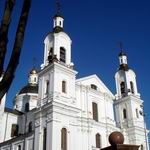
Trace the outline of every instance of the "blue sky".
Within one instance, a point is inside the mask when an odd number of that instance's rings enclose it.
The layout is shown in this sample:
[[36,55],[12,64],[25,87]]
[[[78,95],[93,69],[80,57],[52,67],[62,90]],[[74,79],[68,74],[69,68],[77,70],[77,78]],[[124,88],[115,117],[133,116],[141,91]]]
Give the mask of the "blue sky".
[[[150,18],[150,1],[148,0],[91,0],[62,0],[62,13],[65,19],[64,26],[65,32],[69,34],[73,42],[72,49],[72,60],[75,65],[75,69],[79,72],[77,78],[93,74],[97,74],[115,95],[115,83],[114,76],[119,66],[118,57],[119,50],[118,42],[122,41],[124,46],[125,51],[128,56],[128,65],[136,72],[138,89],[141,94],[141,96],[144,101],[146,118],[149,129],[150,127],[150,115],[149,113],[150,97],[149,85],[150,81],[150,72],[149,68],[150,62]],[[20,63],[17,70],[15,79],[9,91],[7,98],[7,106],[11,107],[12,105],[13,98],[15,94],[23,85],[27,84],[28,74],[33,65],[33,58],[36,57],[37,61],[36,65],[38,69],[43,60],[44,48],[43,40],[48,32],[52,31],[53,22],[52,18],[56,11],[55,4],[55,0],[33,0],[26,32],[26,34],[21,56]],[[9,57],[11,53],[12,45],[12,39],[14,39],[15,29],[21,7],[22,1],[16,0],[16,6],[13,13],[14,19],[11,23],[11,31],[9,33],[9,39],[10,37],[8,48],[7,58],[5,66],[7,65]],[[2,15],[3,7],[5,0],[0,0],[0,18]]]

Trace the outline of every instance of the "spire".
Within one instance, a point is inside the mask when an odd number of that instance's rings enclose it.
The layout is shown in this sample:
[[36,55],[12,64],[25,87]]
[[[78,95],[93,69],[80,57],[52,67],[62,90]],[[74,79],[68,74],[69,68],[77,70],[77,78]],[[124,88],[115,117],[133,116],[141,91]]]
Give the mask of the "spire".
[[124,51],[122,42],[120,42],[119,45],[120,49],[119,58],[120,66],[119,70],[123,70],[126,71],[130,68],[128,68],[127,60],[127,56]]
[[63,22],[64,20],[62,15],[61,14],[61,5],[60,0],[56,0],[56,15],[54,17],[54,27],[53,31],[56,33],[58,33],[62,31],[63,31]]
[[121,42],[119,42],[119,46],[120,50],[119,56],[126,56],[126,55],[123,48],[123,43]]
[[57,15],[60,15],[61,13],[61,5],[60,0],[56,0],[56,4],[57,8],[56,6],[57,10]]
[[35,57],[33,57],[33,67],[31,68],[36,68],[37,62],[37,58]]

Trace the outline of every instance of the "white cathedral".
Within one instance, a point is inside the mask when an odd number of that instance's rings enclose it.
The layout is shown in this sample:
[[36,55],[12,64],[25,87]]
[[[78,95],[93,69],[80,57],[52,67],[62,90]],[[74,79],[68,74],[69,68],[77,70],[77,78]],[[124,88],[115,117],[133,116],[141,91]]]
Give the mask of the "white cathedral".
[[67,33],[65,33],[63,28],[64,18],[58,14],[53,17],[54,24],[53,31],[47,35],[44,41],[45,46],[44,51],[44,59],[39,72],[34,67],[29,74],[28,84],[21,89],[16,95],[13,101],[13,109],[7,108],[5,106],[6,96],[3,97],[0,104],[0,150],[99,150],[109,145],[108,138],[113,131],[120,131],[124,136],[126,144],[131,144],[140,145],[140,150],[149,150],[148,141],[148,131],[145,124],[143,112],[143,102],[138,91],[136,81],[136,74],[128,66],[126,54],[122,51],[120,52],[119,57],[120,69],[115,73],[116,89],[116,94],[114,95],[106,86],[97,75],[92,75],[78,79],[76,79],[77,72],[74,70],[74,66],[71,57],[71,46],[72,42]]

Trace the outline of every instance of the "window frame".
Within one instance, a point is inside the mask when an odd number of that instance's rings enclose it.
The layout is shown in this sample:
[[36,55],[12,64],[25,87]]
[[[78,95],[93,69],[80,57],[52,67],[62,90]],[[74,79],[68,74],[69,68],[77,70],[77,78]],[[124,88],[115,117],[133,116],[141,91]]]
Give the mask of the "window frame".
[[11,137],[17,137],[19,133],[19,125],[17,124],[12,124],[11,129]]
[[43,150],[46,150],[47,140],[47,128],[45,126],[43,129]]
[[96,90],[96,92],[98,88],[95,84],[91,84],[91,89]]
[[92,102],[92,106],[93,120],[94,120],[98,122],[98,104],[94,102]]
[[66,63],[66,51],[64,47],[60,47],[60,62],[65,63]]
[[125,93],[125,82],[123,80],[120,84],[120,90],[122,95],[126,94]]
[[64,79],[62,82],[62,93],[65,93],[66,95],[67,91],[67,83]]
[[21,145],[17,145],[17,150],[22,150],[22,146]]
[[96,148],[101,148],[101,136],[98,132],[95,136],[96,144]]
[[123,112],[123,119],[127,119],[127,111],[124,107]]
[[139,112],[137,108],[136,108],[135,112],[136,110],[136,117],[139,118]]
[[33,128],[31,127],[33,127],[32,122],[33,121],[29,122],[28,127],[28,131],[29,133],[32,132]]
[[130,83],[131,93],[134,94],[134,84],[131,80]]
[[67,150],[67,139],[68,141],[67,136],[67,129],[66,128],[62,128],[61,131],[61,150]]

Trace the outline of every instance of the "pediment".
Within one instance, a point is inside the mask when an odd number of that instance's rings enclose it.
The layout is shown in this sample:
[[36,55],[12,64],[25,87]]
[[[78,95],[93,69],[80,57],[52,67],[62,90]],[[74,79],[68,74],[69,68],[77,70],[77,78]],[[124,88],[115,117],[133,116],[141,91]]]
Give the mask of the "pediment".
[[83,85],[83,86],[87,86],[91,87],[91,85],[96,85],[99,91],[103,93],[106,93],[110,96],[114,98],[114,95],[113,94],[107,87],[100,78],[96,75],[89,75],[91,76],[84,77],[76,80],[76,84]]

